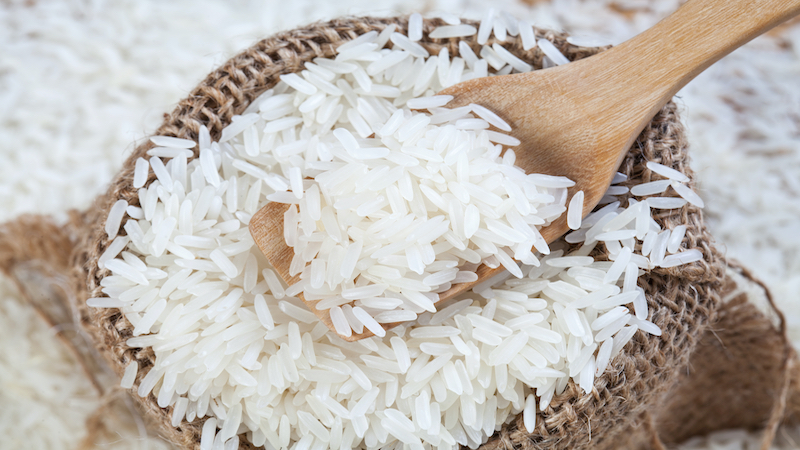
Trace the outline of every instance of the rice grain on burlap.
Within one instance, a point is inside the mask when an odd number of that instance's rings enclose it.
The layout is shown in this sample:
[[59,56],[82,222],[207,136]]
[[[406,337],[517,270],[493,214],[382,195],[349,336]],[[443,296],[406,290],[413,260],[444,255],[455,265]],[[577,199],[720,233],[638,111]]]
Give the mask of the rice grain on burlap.
[[[584,396],[572,382],[539,416],[534,434],[525,433],[519,417],[507,424],[483,446],[487,449],[511,448],[554,449],[615,448],[629,441],[629,430],[638,424],[646,411],[655,409],[658,402],[685,368],[690,356],[720,304],[724,262],[714,247],[699,210],[689,205],[680,209],[662,212],[656,217],[667,229],[683,223],[688,226],[684,245],[703,251],[705,260],[676,268],[654,270],[640,279],[640,285],[645,289],[652,314],[651,319],[664,331],[660,337],[638,333],[603,375],[597,378],[593,392]],[[279,75],[301,70],[304,63],[318,56],[331,58],[339,44],[371,30],[380,30],[392,23],[405,30],[406,18],[346,18],[285,32],[259,42],[230,60],[207,77],[165,120],[155,134],[196,140],[200,125],[206,125],[215,140],[235,114],[239,114],[261,93],[276,84]],[[136,148],[112,183],[107,193],[96,200],[94,206],[66,226],[74,247],[68,271],[76,290],[75,299],[81,322],[112,369],[120,376],[130,361],[137,361],[140,367],[132,393],[149,421],[154,424],[160,434],[179,448],[198,448],[203,418],[173,428],[170,424],[171,408],[159,408],[154,394],[142,399],[134,393],[140,381],[153,365],[154,356],[151,349],[128,348],[125,343],[134,329],[118,310],[87,308],[85,298],[103,296],[99,281],[109,273],[97,267],[97,260],[111,242],[104,231],[104,223],[111,205],[121,199],[138,206],[138,192],[132,186],[135,159],[148,157],[145,152],[154,146],[147,141]],[[644,130],[619,169],[630,178],[629,183],[650,181],[652,174],[645,166],[646,161],[656,161],[692,176],[688,166],[686,137],[677,115],[675,103],[668,103]],[[567,43],[565,34],[536,29],[537,37],[549,39],[572,61],[590,56],[603,49],[576,47]],[[458,40],[428,40],[427,33],[443,22],[435,20],[425,20],[423,44],[433,55],[446,45],[452,55],[458,55]],[[510,38],[502,45],[538,69],[542,69],[543,53],[536,48],[525,52],[517,38]],[[481,48],[472,38],[466,41],[477,51]],[[243,438],[241,448],[252,447]]]

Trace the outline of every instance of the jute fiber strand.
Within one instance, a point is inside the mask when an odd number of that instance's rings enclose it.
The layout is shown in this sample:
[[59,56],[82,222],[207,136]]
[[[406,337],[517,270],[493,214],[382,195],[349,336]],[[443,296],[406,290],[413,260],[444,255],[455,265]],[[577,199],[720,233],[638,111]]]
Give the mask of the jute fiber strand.
[[[659,338],[638,333],[601,376],[596,378],[593,391],[585,395],[572,382],[538,417],[535,432],[525,433],[521,417],[512,420],[484,444],[485,449],[515,448],[538,449],[608,449],[641,443],[642,447],[662,445],[659,430],[682,430],[662,442],[675,442],[696,434],[731,426],[727,423],[682,424],[679,415],[676,427],[669,428],[668,417],[660,415],[667,394],[674,404],[690,409],[697,407],[697,392],[685,388],[674,392],[673,386],[693,385],[686,375],[692,353],[705,339],[722,305],[725,264],[704,224],[701,211],[689,204],[679,209],[663,211],[655,217],[666,229],[685,223],[687,247],[701,250],[705,260],[682,266],[656,269],[640,278],[640,286],[646,291],[652,321],[664,331]],[[148,141],[135,149],[104,195],[100,196],[88,211],[72,214],[69,222],[60,227],[47,217],[29,216],[0,227],[0,267],[8,274],[18,277],[17,267],[29,260],[41,260],[53,271],[65,278],[74,295],[67,295],[83,329],[88,333],[108,366],[120,377],[130,361],[137,361],[140,368],[131,394],[154,429],[178,448],[198,449],[203,419],[171,427],[171,408],[159,408],[154,394],[142,399],[136,395],[136,388],[155,362],[152,350],[126,347],[134,328],[117,309],[86,307],[85,298],[103,296],[99,282],[110,272],[99,269],[96,262],[111,242],[104,228],[110,206],[120,199],[138,207],[138,192],[132,187],[135,159],[149,158],[145,152],[154,146]],[[395,22],[402,31],[407,27],[407,18],[345,18],[301,28],[265,39],[239,54],[208,76],[165,120],[153,134],[197,140],[200,125],[206,125],[215,141],[235,114],[240,114],[258,95],[276,84],[280,75],[300,71],[304,63],[316,57],[333,57],[336,46],[357,36]],[[629,177],[628,185],[650,182],[652,174],[645,166],[646,161],[658,162],[693,177],[688,162],[686,137],[672,102],[659,112],[632,147],[619,170]],[[564,34],[536,29],[537,37],[549,39],[572,61],[592,55],[603,49],[570,46]],[[775,395],[765,395],[768,415],[757,419],[765,423],[770,415],[780,418],[784,408],[774,408],[776,398],[786,400],[786,390],[773,385],[774,378],[754,377],[752,382],[767,390],[776,389]],[[458,39],[432,40],[426,35],[443,21],[425,20],[422,44],[433,55],[446,45],[451,55],[458,55]],[[519,40],[512,37],[500,44],[538,69],[542,69],[543,53],[537,48],[525,52]],[[790,367],[790,353],[781,327],[780,380]],[[727,357],[722,351],[703,356],[711,368]],[[740,389],[734,384],[698,385],[711,393],[723,389]],[[465,40],[477,52],[480,48],[474,37]],[[243,435],[241,448],[252,448]],[[647,438],[634,440],[643,429]],[[726,327],[736,336],[736,324]],[[749,352],[764,351],[748,347]]]

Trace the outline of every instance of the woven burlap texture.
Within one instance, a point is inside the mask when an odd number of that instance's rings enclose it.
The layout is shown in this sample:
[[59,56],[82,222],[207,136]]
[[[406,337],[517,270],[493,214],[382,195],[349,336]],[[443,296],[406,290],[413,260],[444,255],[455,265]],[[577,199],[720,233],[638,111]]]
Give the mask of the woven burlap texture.
[[652,408],[643,413],[635,423],[621,434],[615,445],[619,448],[634,450],[654,449],[661,450],[692,438],[720,430],[740,428],[761,432],[761,450],[769,450],[781,424],[796,426],[800,412],[800,370],[797,353],[787,338],[785,320],[766,287],[749,271],[737,262],[731,261],[727,270],[722,291],[722,302],[691,356],[688,364]]
[[[651,320],[663,330],[661,337],[637,334],[604,374],[596,379],[593,391],[585,396],[572,382],[538,418],[536,430],[530,434],[524,431],[518,416],[488,440],[484,448],[566,449],[615,448],[630,440],[630,430],[642,423],[647,411],[654,411],[659,401],[686,368],[689,358],[719,306],[725,262],[717,252],[703,221],[702,211],[688,204],[682,208],[659,213],[655,219],[668,229],[686,223],[685,247],[699,249],[704,255],[703,261],[675,268],[654,270],[640,279],[652,311]],[[405,18],[346,18],[285,32],[259,42],[230,60],[207,77],[165,120],[155,134],[196,140],[200,125],[206,125],[215,140],[235,114],[241,113],[258,95],[275,84],[279,75],[301,70],[304,63],[318,56],[331,57],[338,45],[368,31],[381,30],[392,23],[402,30],[408,25]],[[174,428],[169,424],[171,408],[158,408],[155,397],[139,398],[135,391],[141,379],[152,367],[154,356],[151,350],[130,348],[125,344],[134,329],[118,310],[87,308],[84,299],[103,296],[99,283],[108,272],[97,267],[97,260],[110,243],[103,226],[110,206],[119,199],[138,206],[138,192],[132,186],[134,163],[138,157],[148,158],[146,153],[153,145],[147,141],[135,149],[111,184],[108,192],[98,198],[92,208],[74,216],[62,232],[74,245],[67,271],[76,292],[74,308],[79,311],[81,324],[92,337],[102,355],[113,370],[119,375],[132,360],[138,361],[140,368],[132,393],[146,416],[162,436],[180,448],[198,448],[203,418]],[[653,174],[644,166],[647,161],[659,162],[692,177],[687,158],[687,141],[673,102],[657,114],[632,147],[619,170],[629,177],[629,184],[648,182]],[[549,39],[572,61],[596,54],[600,50],[569,45],[564,34],[536,29],[536,37]],[[426,19],[422,43],[433,55],[446,45],[451,55],[458,55],[458,41],[429,39],[426,34],[443,22]],[[537,48],[525,52],[518,38],[510,38],[500,44],[538,69],[542,69],[543,53]],[[19,254],[9,250],[1,259],[7,267],[19,259]],[[14,240],[14,235],[0,233],[0,242]],[[472,38],[465,41],[477,52],[481,48]],[[243,438],[241,448],[251,447]]]

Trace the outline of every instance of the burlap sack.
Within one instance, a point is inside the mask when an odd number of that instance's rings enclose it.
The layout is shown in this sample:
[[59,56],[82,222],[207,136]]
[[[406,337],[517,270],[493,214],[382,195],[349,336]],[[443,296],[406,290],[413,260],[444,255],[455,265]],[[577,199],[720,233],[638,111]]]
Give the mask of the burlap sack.
[[[539,449],[605,449],[629,447],[657,447],[716,429],[738,425],[758,427],[771,417],[769,439],[784,411],[789,383],[786,374],[794,359],[780,324],[778,328],[762,314],[748,327],[747,311],[722,302],[725,263],[715,249],[699,209],[688,205],[678,210],[664,211],[656,219],[669,229],[679,224],[687,224],[685,246],[702,250],[705,260],[680,267],[654,270],[640,279],[652,313],[651,320],[664,331],[660,338],[638,333],[602,376],[597,378],[592,393],[584,396],[573,383],[540,414],[533,434],[525,432],[520,417],[510,421],[483,446],[487,449],[512,448]],[[175,428],[170,425],[171,408],[158,408],[155,397],[139,398],[135,393],[138,383],[154,364],[152,350],[128,348],[125,343],[134,329],[118,310],[86,308],[85,298],[101,296],[99,282],[108,272],[97,267],[98,258],[110,243],[103,226],[111,204],[121,199],[138,206],[137,190],[131,187],[135,160],[153,146],[148,141],[135,149],[105,194],[86,212],[73,212],[70,221],[62,226],[43,216],[27,216],[0,227],[0,267],[15,280],[52,323],[60,320],[48,315],[48,305],[66,301],[108,367],[119,376],[130,361],[138,361],[140,369],[131,394],[154,429],[178,448],[198,449],[202,418]],[[215,140],[234,115],[242,112],[255,97],[276,83],[279,75],[301,70],[303,63],[317,56],[331,57],[339,44],[371,30],[379,30],[392,23],[405,30],[406,18],[347,18],[301,28],[260,41],[209,75],[166,119],[154,134],[196,139],[200,125],[206,125]],[[644,162],[656,161],[692,176],[687,159],[687,141],[673,102],[664,107],[644,130],[619,169],[628,175],[630,184],[650,181],[651,175]],[[758,354],[763,358],[763,348],[750,347],[752,327],[772,331],[769,364],[747,366],[748,372],[730,363]],[[576,47],[567,43],[565,34],[537,29],[536,35],[550,40],[572,61],[592,55],[603,49]],[[458,55],[458,40],[427,39],[427,33],[442,23],[437,20],[425,20],[423,44],[433,55],[446,45],[452,55]],[[525,52],[517,38],[511,38],[501,45],[541,70],[543,55],[538,48]],[[744,389],[758,394],[762,409],[732,408]],[[710,325],[725,327],[724,351],[714,351],[720,329],[709,335]],[[56,276],[70,296],[47,287]],[[718,382],[726,366],[737,376],[727,382]],[[732,417],[747,410],[750,420],[738,422]],[[251,448],[245,436],[241,436],[241,448]],[[466,41],[477,51],[480,47],[472,38]],[[708,398],[718,401],[704,404],[697,403]],[[713,412],[711,419],[697,420]],[[100,370],[90,366],[88,374]],[[703,355],[696,363],[694,354]]]

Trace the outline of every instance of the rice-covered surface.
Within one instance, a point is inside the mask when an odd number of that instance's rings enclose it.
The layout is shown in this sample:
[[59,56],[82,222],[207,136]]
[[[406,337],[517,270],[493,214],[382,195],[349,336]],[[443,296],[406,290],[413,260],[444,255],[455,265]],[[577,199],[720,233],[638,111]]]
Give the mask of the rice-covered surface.
[[[38,58],[38,61],[47,61],[49,57],[54,61],[72,61],[72,64],[64,64],[59,67],[67,74],[73,74],[74,78],[64,77],[58,83],[73,83],[71,89],[62,88],[58,91],[54,86],[62,86],[58,84],[54,84],[44,90],[41,86],[48,86],[49,81],[43,80],[38,84],[38,88],[32,92],[40,92],[47,95],[51,98],[60,98],[59,95],[63,96],[70,92],[85,92],[84,98],[87,102],[94,101],[96,105],[102,105],[105,100],[110,106],[107,114],[98,114],[92,111],[92,116],[98,119],[80,122],[77,130],[64,123],[63,116],[68,118],[69,114],[61,115],[62,120],[54,120],[51,125],[47,125],[44,129],[51,130],[53,135],[61,136],[62,142],[54,147],[49,140],[47,146],[41,138],[40,128],[35,134],[26,134],[25,128],[21,128],[18,113],[8,111],[27,111],[24,103],[13,93],[18,92],[20,88],[13,88],[7,91],[11,93],[3,97],[7,104],[17,106],[16,110],[10,108],[6,109],[3,126],[5,130],[13,130],[18,133],[22,130],[22,136],[31,149],[39,149],[39,153],[33,152],[16,155],[11,158],[33,158],[32,160],[28,159],[28,163],[18,163],[14,160],[16,164],[8,164],[7,170],[16,167],[5,179],[3,186],[10,192],[14,192],[14,195],[4,196],[4,201],[10,202],[5,210],[9,218],[18,212],[29,208],[33,205],[38,205],[39,208],[47,209],[51,204],[56,211],[61,209],[65,200],[72,202],[85,202],[94,195],[91,189],[80,188],[85,185],[96,186],[108,180],[115,167],[119,164],[119,155],[110,155],[106,153],[94,152],[89,148],[123,148],[125,144],[116,142],[124,133],[116,131],[112,132],[113,127],[118,126],[120,122],[124,123],[138,123],[140,117],[133,117],[130,111],[135,109],[138,105],[140,111],[146,109],[158,109],[153,114],[169,108],[165,107],[157,108],[152,105],[162,104],[164,100],[157,100],[148,96],[164,96],[175,99],[182,95],[182,89],[191,84],[201,75],[207,72],[211,66],[209,63],[201,64],[198,70],[190,73],[187,67],[198,67],[198,63],[193,61],[183,53],[180,58],[167,57],[157,63],[168,69],[174,66],[180,70],[167,69],[166,72],[177,73],[186,73],[186,79],[175,81],[165,80],[160,76],[154,78],[154,74],[144,65],[137,63],[125,63],[127,55],[118,53],[122,49],[131,49],[135,48],[139,51],[149,51],[156,55],[160,51],[172,56],[172,52],[167,51],[168,46],[159,45],[147,46],[147,42],[140,42],[134,45],[132,40],[124,37],[125,33],[116,33],[120,30],[130,29],[131,25],[142,21],[150,26],[150,17],[142,13],[139,6],[125,4],[115,7],[119,10],[112,10],[115,14],[101,20],[99,17],[101,12],[106,11],[102,8],[111,8],[102,6],[82,6],[73,10],[74,14],[50,10],[40,5],[26,6],[10,6],[7,13],[2,16],[2,20],[10,25],[5,28],[7,37],[12,37],[22,43],[28,43],[24,46],[12,47],[12,52],[16,49],[20,53],[14,53],[18,59],[11,62],[23,60]],[[737,217],[736,208],[726,210],[724,205],[733,205],[738,204],[738,200],[725,200],[730,198],[731,192],[736,192],[736,189],[724,189],[725,182],[732,181],[741,170],[737,171],[737,167],[748,171],[753,167],[752,160],[758,161],[759,156],[752,153],[746,154],[744,158],[736,159],[735,163],[733,159],[725,159],[725,165],[726,171],[721,170],[717,165],[704,162],[712,160],[707,155],[712,155],[715,159],[718,154],[728,151],[728,146],[736,146],[743,141],[746,145],[736,148],[752,148],[759,147],[780,149],[784,142],[788,142],[791,147],[792,137],[770,132],[766,134],[763,130],[772,130],[775,126],[768,123],[776,121],[769,118],[770,113],[782,118],[780,110],[768,108],[778,108],[779,102],[774,102],[775,105],[770,106],[765,103],[761,103],[753,97],[744,96],[738,97],[732,102],[737,105],[731,106],[729,98],[716,93],[720,90],[709,89],[701,92],[700,87],[693,90],[691,86],[686,94],[686,101],[690,108],[690,116],[694,121],[690,121],[690,128],[697,131],[691,124],[695,123],[698,128],[708,131],[704,137],[700,137],[695,143],[702,142],[705,146],[697,145],[695,156],[699,163],[702,179],[708,175],[713,176],[715,181],[722,183],[708,184],[703,184],[702,195],[708,200],[713,198],[717,206],[708,206],[713,220],[718,220],[725,217]],[[777,292],[779,300],[782,293],[789,292],[795,279],[788,275],[780,275],[789,273],[789,268],[797,262],[773,247],[771,251],[769,241],[763,241],[755,237],[762,233],[754,233],[754,238],[759,240],[742,243],[739,239],[741,234],[731,229],[728,233],[726,227],[721,227],[721,236],[731,249],[742,255],[752,255],[752,260],[756,261],[760,258],[764,261],[765,273],[767,281],[771,281]],[[543,17],[555,17],[578,29],[584,30],[593,25],[586,25],[586,23],[592,24],[597,23],[596,28],[602,30],[602,27],[612,25],[629,24],[624,22],[604,10],[588,12],[584,15],[573,10],[568,12],[562,11],[556,6],[546,4],[538,7],[540,16],[536,16],[517,5],[510,5],[512,9],[517,9],[523,12],[522,17],[538,18]],[[771,64],[784,64],[782,70],[769,72],[765,79],[770,80],[784,80],[784,82],[778,81],[774,84],[782,87],[767,88],[761,93],[767,96],[771,95],[781,97],[781,89],[790,89],[784,86],[785,81],[782,77],[787,77],[786,73],[793,73],[786,67],[796,67],[796,56],[785,50],[781,51],[768,42],[751,45],[757,49],[759,44],[769,55],[778,61]],[[726,129],[721,125],[737,121],[736,108],[753,109],[760,108],[764,111],[763,121],[748,122],[748,126],[753,129],[752,135],[736,136],[731,136],[722,131]],[[118,40],[108,40],[104,43],[105,47],[97,47],[111,50],[101,50],[99,54],[103,55],[101,60],[108,62],[116,63],[103,65],[103,69],[92,71],[87,69],[93,66],[89,64],[76,64],[83,60],[88,61],[95,61],[94,57],[83,54],[73,49],[80,47],[87,49],[94,48],[90,46],[81,46],[82,42],[97,41],[96,37],[113,32]],[[770,200],[766,203],[762,202],[762,207],[767,208],[763,205],[778,205],[776,214],[787,214],[791,216],[791,211],[796,209],[796,196],[792,196],[791,185],[788,190],[782,190],[774,195],[764,193],[764,197]],[[191,43],[197,40],[194,36],[190,37],[190,32],[177,30],[169,21],[166,25],[150,34],[152,36],[159,36],[158,42],[165,40],[173,45],[180,39],[184,39],[183,44],[184,48],[193,48]],[[28,52],[23,52],[23,48],[34,48],[42,42],[46,42],[54,36],[58,36],[66,30],[84,29],[87,23],[94,28],[89,32],[81,34],[69,33],[73,41],[62,42],[60,47],[52,43],[47,44],[49,50],[32,56]],[[285,304],[284,309],[280,308],[280,302],[268,307],[275,326],[274,330],[278,328],[281,321],[285,322],[289,320],[291,312],[298,312],[290,306],[302,306],[298,303],[289,301],[284,297]],[[786,164],[770,164],[771,170],[776,170],[779,179],[787,179],[781,174],[792,173],[792,169],[797,164],[792,160],[791,151],[789,154],[778,151],[772,157],[785,159]],[[15,75],[19,69],[13,64],[5,63],[6,74],[12,74],[0,79],[9,86],[23,86],[28,82],[32,83],[39,80],[34,74],[31,80],[22,79]],[[38,158],[37,155],[44,155],[48,155],[48,160],[55,164],[54,168],[47,173],[41,183],[34,182],[43,176],[41,172],[30,172],[17,170],[21,165],[31,171],[36,167],[44,167],[44,157]],[[121,74],[113,80],[111,88],[93,91],[87,90],[85,86],[92,86],[97,84],[96,80],[109,80],[102,71]],[[758,216],[753,214],[742,214],[740,220],[733,220],[726,223],[743,223],[748,224],[754,229],[761,227]],[[746,85],[761,73],[756,69],[751,73],[740,73],[733,83],[736,90],[740,79],[742,85]],[[41,35],[34,34],[22,36],[22,34],[14,35],[21,30],[36,29],[37,26],[43,26],[43,24],[58,24],[58,26],[48,26],[48,32]],[[391,354],[387,353],[389,348],[397,356],[390,339],[386,348],[368,349],[364,350],[364,354],[371,352],[378,358],[382,358],[379,351],[383,350],[385,359],[390,359]],[[662,12],[650,10],[636,11],[636,16],[643,20],[638,26],[644,26],[648,18],[656,17]],[[121,92],[125,92],[118,86],[129,87],[132,83],[148,95],[138,96],[126,96]],[[480,308],[481,312],[486,311],[487,301],[480,296],[472,295],[475,305],[467,308]],[[218,17],[231,17],[239,13],[217,6]],[[209,28],[224,38],[216,41],[225,40],[224,36],[228,36],[231,31],[220,27],[210,26]],[[629,25],[625,25],[614,31],[617,36],[625,37],[633,28]],[[697,82],[699,87],[703,83],[709,84],[715,73],[724,73],[721,67],[713,72],[704,79],[702,78]],[[518,397],[516,405],[507,399],[501,401],[507,401],[509,406],[517,412],[524,407],[524,402]],[[781,220],[765,222],[766,226],[779,227],[791,227],[787,223]],[[157,80],[152,82],[142,81],[131,81],[127,78],[120,75],[132,71],[140,77],[132,80]],[[81,149],[80,157],[76,157],[76,152],[68,152],[64,150],[55,151],[54,148],[66,148],[65,145]],[[204,14],[197,17],[198,23],[208,23],[215,14]],[[21,334],[32,334],[43,337],[47,332],[43,330],[35,331],[29,331],[22,329]],[[774,267],[772,262],[776,260],[789,261],[779,266],[776,270],[767,272],[767,268]],[[239,45],[230,39],[224,42],[230,46],[223,50],[229,52]],[[258,27],[257,35],[265,35],[264,28],[251,24],[254,36]],[[195,45],[197,53],[203,55],[208,55],[209,49]],[[747,49],[740,51],[739,55],[749,51],[749,57],[758,57],[758,51]],[[241,23],[254,24],[252,17],[237,17]],[[783,38],[791,43],[791,36],[797,36],[790,31],[784,31]],[[68,426],[69,430],[77,436],[81,435],[80,427]],[[16,427],[7,433],[25,433],[25,427]],[[302,329],[314,338],[314,328],[309,322],[308,329]],[[41,20],[24,21],[19,19],[27,15]],[[61,194],[53,194],[43,191],[49,187],[55,189]],[[580,17],[591,18],[591,22],[574,22]],[[494,316],[502,318],[502,307],[494,311]],[[134,129],[139,133],[146,127],[135,125],[129,128]],[[258,322],[263,325],[258,315],[255,311],[255,303],[253,303],[253,311]],[[130,106],[124,113],[118,105],[123,104]],[[21,400],[16,403],[11,402],[12,407],[8,410],[13,412],[13,405],[24,405]],[[771,192],[772,187],[768,184],[763,186],[765,192]],[[610,19],[603,24],[597,17],[609,17]],[[556,271],[552,268],[554,277],[567,270]],[[499,306],[503,302],[495,297],[495,305]],[[49,358],[59,359],[64,357],[57,355],[50,355]],[[126,24],[125,26],[110,26],[109,23]],[[287,325],[287,344],[285,348],[288,349],[289,345],[288,335],[289,331]],[[778,258],[766,257],[771,254],[779,254]],[[30,316],[27,323],[35,323],[34,319]],[[241,38],[238,42],[247,43],[248,39]],[[55,48],[61,48],[61,52],[50,52]],[[457,30],[445,30],[452,33],[464,32]],[[430,355],[432,361],[441,355]],[[428,401],[436,396],[428,393]],[[51,376],[65,377],[65,374],[55,374]],[[675,5],[670,5],[665,10],[672,10]],[[163,16],[169,16],[170,11],[164,11]],[[64,433],[65,439],[69,440],[69,433]],[[137,12],[140,15],[126,13],[130,11]],[[240,37],[243,33],[238,29],[236,32]],[[262,294],[275,294],[271,291],[266,291]],[[508,299],[507,304],[514,305],[513,301]],[[336,15],[341,12],[333,11],[330,15]],[[130,445],[137,446],[136,441],[132,441]],[[98,145],[100,139],[104,139],[102,145]],[[704,148],[710,149],[707,153],[703,153]],[[165,162],[173,159],[164,157]],[[301,333],[300,341],[302,346],[303,338]],[[149,58],[154,62],[159,58]],[[741,186],[738,182],[731,186]],[[755,268],[759,269],[759,264],[754,264]],[[304,15],[303,22],[309,19]],[[105,97],[109,92],[112,98]],[[55,404],[62,400],[54,399]],[[54,435],[63,433],[53,431]],[[21,174],[29,178],[20,178]],[[505,280],[505,284],[514,280]],[[546,310],[555,306],[549,306],[543,310]],[[384,417],[383,419],[391,421],[392,419]],[[56,427],[49,427],[51,430],[56,430]],[[509,396],[516,395],[509,391]],[[762,136],[756,140],[755,135]],[[714,83],[719,83],[719,80],[713,80]],[[242,279],[242,290],[245,281]],[[71,43],[75,43],[75,47],[71,47]],[[153,122],[148,125],[152,129]],[[258,264],[264,262],[257,259]],[[512,286],[508,292],[514,291]],[[475,15],[476,19],[482,12]],[[731,439],[727,436],[726,443]],[[768,56],[762,56],[761,61]],[[21,316],[24,322],[26,316]],[[187,413],[189,407],[186,401]],[[398,416],[397,421],[403,421]],[[736,199],[743,198],[735,195]],[[145,21],[142,17],[149,17]],[[257,252],[254,257],[259,258]],[[317,435],[310,433],[317,439]],[[167,8],[162,5],[158,8]],[[538,23],[537,19],[531,22]],[[77,169],[71,172],[70,168]],[[533,313],[542,313],[540,310]],[[725,61],[719,65],[724,66]],[[57,421],[66,419],[53,419]],[[190,15],[195,13],[190,10]],[[81,21],[79,26],[78,16]],[[55,103],[51,108],[56,108]],[[782,123],[780,118],[777,123]],[[541,273],[540,277],[547,274]],[[280,346],[275,352],[280,351]],[[606,35],[614,35],[612,32]],[[298,325],[298,333],[301,325]],[[735,235],[737,240],[732,239]],[[594,9],[600,6],[593,6]],[[289,311],[288,315],[284,310]],[[120,121],[120,117],[125,120]],[[74,190],[75,194],[70,194]],[[246,196],[242,199],[246,201]],[[553,301],[553,305],[558,303]],[[410,329],[405,333],[410,333]],[[56,366],[52,366],[55,371]],[[58,444],[53,444],[54,448]],[[125,261],[124,257],[120,260]],[[496,314],[500,311],[501,315]],[[15,325],[11,322],[10,326]],[[759,204],[755,202],[750,204]],[[174,168],[175,164],[170,168]],[[134,210],[133,214],[137,214]],[[756,66],[761,67],[766,65]],[[737,57],[744,58],[744,56]]]

